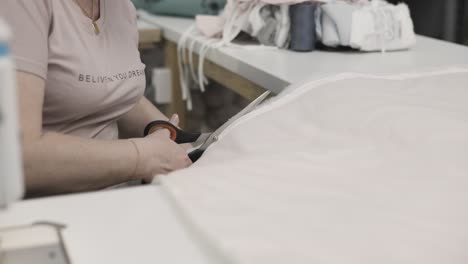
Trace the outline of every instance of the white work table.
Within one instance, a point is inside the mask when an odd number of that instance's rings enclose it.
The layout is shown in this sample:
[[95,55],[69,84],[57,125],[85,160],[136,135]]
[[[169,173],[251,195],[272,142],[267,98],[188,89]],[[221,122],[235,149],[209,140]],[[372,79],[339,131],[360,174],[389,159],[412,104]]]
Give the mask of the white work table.
[[[463,46],[426,37],[418,36],[416,46],[407,51],[389,52],[385,53],[375,52],[371,53],[318,51],[303,53],[299,53],[286,50],[253,50],[225,47],[211,51],[206,55],[209,62],[226,70],[231,74],[223,74],[230,78],[226,80],[218,76],[220,69],[211,70],[210,65],[204,67],[208,77],[212,78],[251,100],[266,89],[278,94],[289,85],[312,79],[318,79],[346,72],[350,72],[370,74],[383,74],[404,73],[445,66],[468,64],[468,47]],[[195,23],[193,19],[151,15],[143,11],[139,11],[140,19],[148,23],[158,26],[162,31],[163,38],[170,44],[177,43],[184,32]],[[261,89],[252,95],[242,89],[246,86],[250,87],[246,89]],[[246,80],[248,82],[236,82],[231,75],[235,75]],[[180,90],[176,80],[174,90]],[[195,53],[199,49],[201,41],[195,48]],[[179,72],[175,68],[173,72]],[[169,62],[168,66],[172,68]]]
[[0,228],[15,226],[27,225],[40,221],[57,222],[67,226],[63,233],[64,241],[73,264],[101,264],[105,263],[120,264],[136,263],[141,264],[151,263],[192,264],[205,264],[210,263],[185,229],[164,195],[160,187],[156,185],[151,186],[105,191],[94,193],[64,196],[20,202],[12,206],[5,212],[0,212]]
[[[468,47],[426,37],[418,36],[416,46],[408,51],[388,52],[383,54],[378,52],[369,53],[317,51],[305,53],[301,53],[284,50],[255,50],[255,51],[226,47],[208,53],[207,58],[235,73],[244,76],[268,90],[279,93],[288,85],[304,81],[311,78],[317,79],[345,72],[354,72],[372,74],[382,74],[406,72],[429,68],[440,67],[457,64],[468,64]],[[194,19],[189,19],[161,16],[142,16],[143,20],[154,24],[161,28],[164,38],[177,43],[182,34],[194,23]]]

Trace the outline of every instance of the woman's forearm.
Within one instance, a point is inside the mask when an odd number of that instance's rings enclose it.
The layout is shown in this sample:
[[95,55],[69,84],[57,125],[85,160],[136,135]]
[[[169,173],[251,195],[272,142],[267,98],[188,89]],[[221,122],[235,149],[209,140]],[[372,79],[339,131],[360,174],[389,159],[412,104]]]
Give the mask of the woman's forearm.
[[132,110],[119,120],[119,133],[121,138],[142,137],[145,126],[149,123],[156,120],[163,120],[167,121],[168,119],[165,115],[158,110],[149,100],[143,97],[139,102]]
[[137,163],[138,155],[137,151],[130,141],[126,140],[112,141],[105,141],[89,139],[85,139],[54,133],[45,133],[41,138],[27,144],[23,148],[25,174],[28,196],[35,196],[95,190],[126,182],[131,180]]

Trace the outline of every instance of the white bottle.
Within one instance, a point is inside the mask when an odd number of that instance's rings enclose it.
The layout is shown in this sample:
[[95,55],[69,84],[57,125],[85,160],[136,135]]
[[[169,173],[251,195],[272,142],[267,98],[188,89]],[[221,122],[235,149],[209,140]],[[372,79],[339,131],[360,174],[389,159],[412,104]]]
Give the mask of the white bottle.
[[12,202],[21,198],[24,191],[24,184],[20,148],[20,144],[17,108],[16,85],[16,80],[14,67],[12,59],[10,55],[10,50],[9,45],[11,37],[11,33],[6,23],[0,17],[0,208],[5,207]]

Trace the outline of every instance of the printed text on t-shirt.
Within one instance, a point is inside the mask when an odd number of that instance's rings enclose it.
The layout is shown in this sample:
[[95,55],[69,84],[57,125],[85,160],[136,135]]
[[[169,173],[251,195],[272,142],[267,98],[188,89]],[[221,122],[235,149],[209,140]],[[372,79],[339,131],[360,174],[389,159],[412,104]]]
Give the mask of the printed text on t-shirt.
[[80,82],[93,83],[105,83],[117,81],[121,81],[132,78],[143,76],[145,76],[145,74],[144,70],[132,70],[130,71],[114,74],[110,76],[97,75],[83,74],[79,74],[78,77],[78,81]]

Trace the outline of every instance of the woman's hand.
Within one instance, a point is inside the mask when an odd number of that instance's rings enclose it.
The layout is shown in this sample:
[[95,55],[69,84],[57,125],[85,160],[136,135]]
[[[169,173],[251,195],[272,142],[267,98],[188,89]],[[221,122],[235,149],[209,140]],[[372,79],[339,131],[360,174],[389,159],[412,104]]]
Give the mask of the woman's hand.
[[[136,171],[135,178],[140,179],[144,179],[145,182],[151,182],[154,176],[167,174],[173,171],[189,167],[192,163],[184,148],[170,139],[169,131],[165,129],[161,129],[141,139],[132,139],[139,152]],[[178,125],[178,120],[177,116],[173,116],[170,121],[175,125]]]

